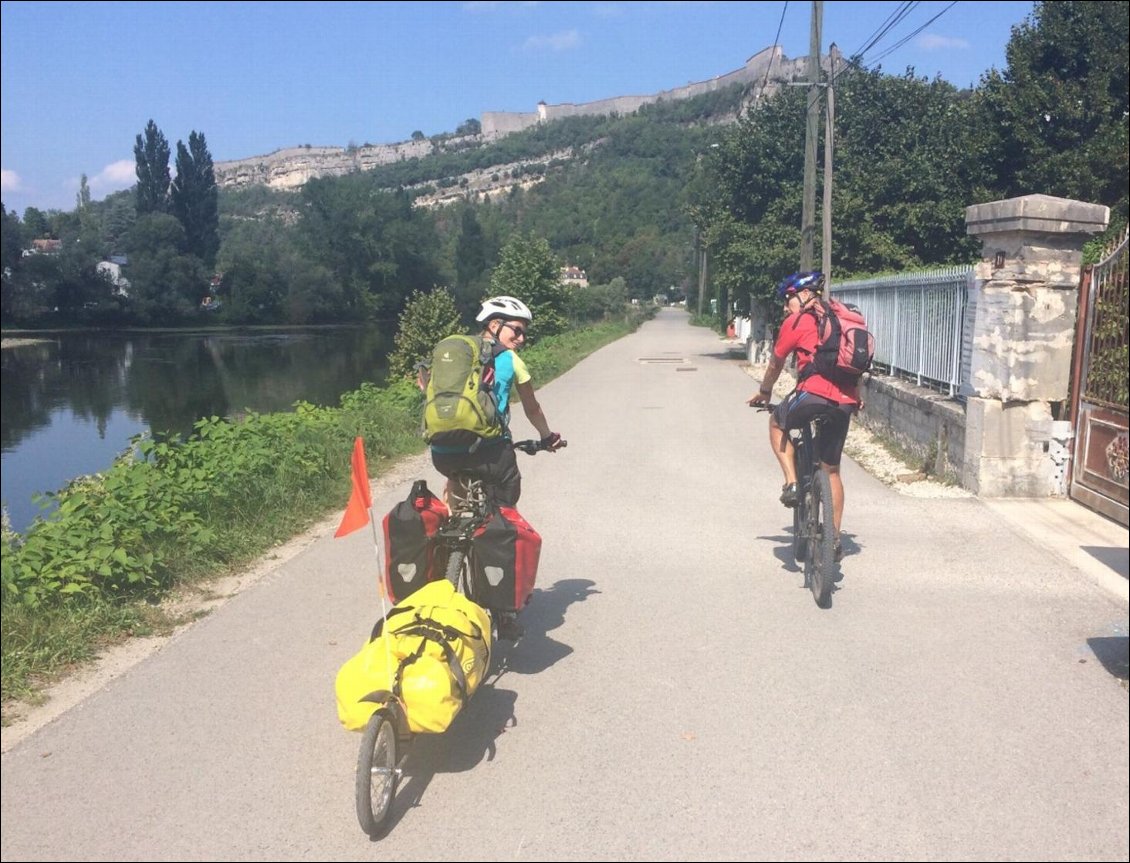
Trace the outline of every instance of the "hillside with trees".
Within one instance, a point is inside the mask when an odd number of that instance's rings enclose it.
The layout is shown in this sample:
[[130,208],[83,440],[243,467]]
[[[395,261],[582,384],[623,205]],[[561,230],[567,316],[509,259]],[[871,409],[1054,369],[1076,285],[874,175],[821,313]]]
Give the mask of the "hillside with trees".
[[[280,192],[261,187],[217,191],[203,132],[176,146],[175,179],[167,164],[173,150],[152,122],[137,139],[138,186],[95,203],[80,192],[73,212],[4,211],[2,320],[5,326],[395,322],[412,295],[447,286],[464,316],[487,290],[503,251],[514,238],[542,238],[556,263],[586,269],[590,283],[638,299],[662,293],[695,297],[701,253],[710,257],[708,292],[743,304],[767,293],[799,260],[806,92],[785,87],[770,99],[756,100],[756,88],[733,88],[683,101],[654,103],[629,116],[579,117],[555,121],[486,144],[468,121],[443,153],[344,176],[310,181],[297,192]],[[917,76],[912,69],[895,75],[850,64],[837,72],[832,257],[837,278],[972,261],[977,249],[963,229],[965,206],[1035,192],[1110,205],[1113,231],[1127,224],[1129,3],[1042,2],[1012,34],[1005,69],[991,72],[971,91]],[[464,191],[454,204],[423,206],[437,189]],[[474,192],[466,178],[476,172],[489,174],[498,191]],[[99,263],[125,258],[126,290]],[[23,254],[46,237],[60,242],[49,254]],[[579,297],[576,306],[601,304],[603,297]]]

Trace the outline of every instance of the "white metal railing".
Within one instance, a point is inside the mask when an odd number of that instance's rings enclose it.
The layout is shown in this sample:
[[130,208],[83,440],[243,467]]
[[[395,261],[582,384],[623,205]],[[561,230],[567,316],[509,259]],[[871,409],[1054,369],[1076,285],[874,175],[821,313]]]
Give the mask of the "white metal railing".
[[966,312],[973,282],[973,266],[965,266],[900,274],[831,284],[831,295],[843,302],[854,304],[861,310],[876,341],[875,364],[884,370],[914,379],[918,385],[942,389],[952,396],[957,395],[967,371],[963,369],[963,335]]

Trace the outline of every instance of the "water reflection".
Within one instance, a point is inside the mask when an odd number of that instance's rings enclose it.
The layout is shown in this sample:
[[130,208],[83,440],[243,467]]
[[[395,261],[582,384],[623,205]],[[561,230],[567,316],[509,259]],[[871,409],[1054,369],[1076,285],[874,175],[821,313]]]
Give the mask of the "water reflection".
[[0,442],[3,448],[2,495],[14,527],[22,530],[39,511],[30,499],[35,493],[56,490],[76,475],[101,470],[129,446],[129,437],[142,431],[188,434],[197,419],[208,416],[233,416],[245,411],[270,412],[288,410],[299,400],[336,407],[341,395],[366,381],[381,382],[392,337],[378,329],[328,328],[312,330],[128,334],[59,334],[43,342],[0,350]]

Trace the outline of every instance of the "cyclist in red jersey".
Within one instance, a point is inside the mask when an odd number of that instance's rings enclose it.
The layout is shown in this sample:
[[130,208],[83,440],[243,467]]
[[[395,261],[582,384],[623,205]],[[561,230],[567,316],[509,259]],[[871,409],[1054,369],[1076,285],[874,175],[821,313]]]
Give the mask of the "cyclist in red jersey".
[[834,546],[837,562],[842,556],[840,532],[844,507],[844,491],[839,466],[851,418],[861,405],[857,387],[840,384],[817,374],[803,375],[805,368],[813,359],[819,342],[818,323],[823,310],[818,302],[824,282],[823,274],[817,271],[792,274],[780,283],[776,292],[784,302],[787,316],[781,326],[770,363],[759,391],[746,402],[752,406],[768,404],[774,386],[790,355],[796,354],[798,386],[770,415],[769,438],[785,479],[780,499],[786,507],[795,507],[797,500],[797,481],[792,444],[787,429],[801,427],[818,414],[827,416],[817,443],[818,457],[830,480],[834,523],[836,531]]

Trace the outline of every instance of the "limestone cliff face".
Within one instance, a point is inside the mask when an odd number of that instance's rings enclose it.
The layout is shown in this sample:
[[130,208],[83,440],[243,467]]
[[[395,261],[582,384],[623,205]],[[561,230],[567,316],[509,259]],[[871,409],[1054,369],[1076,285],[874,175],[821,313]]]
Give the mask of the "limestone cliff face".
[[[534,112],[485,112],[481,118],[481,135],[470,138],[441,138],[357,147],[297,147],[278,150],[267,155],[214,163],[217,185],[227,188],[261,185],[283,190],[299,188],[311,179],[329,176],[340,176],[411,158],[422,158],[444,151],[491,141],[542,123],[567,117],[633,113],[644,105],[658,101],[686,99],[737,84],[765,83],[764,91],[755,94],[756,99],[770,96],[782,83],[804,79],[807,73],[807,59],[788,60],[777,46],[771,46],[750,58],[743,67],[712,79],[646,96],[622,96],[587,103],[539,104]],[[571,154],[563,153],[512,165],[501,165],[460,178],[458,184],[424,197],[418,204],[433,205],[475,193],[495,194],[518,185],[528,185],[539,180],[519,170],[536,162],[547,163],[557,158],[569,158]],[[826,56],[821,63],[827,68],[830,61]]]
[[264,185],[278,189],[293,189],[301,186],[311,179],[326,176],[339,176],[406,159],[431,155],[434,151],[434,145],[428,139],[387,145],[343,148],[329,147],[298,147],[279,150],[267,155],[216,163],[213,168],[219,187],[239,187],[251,185]]

